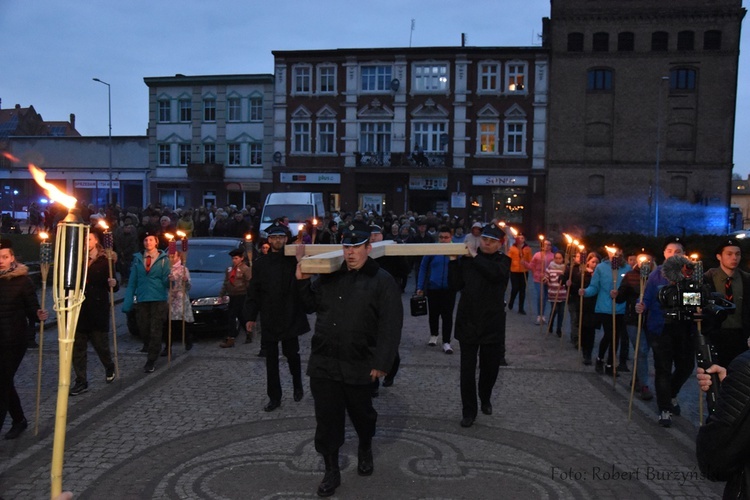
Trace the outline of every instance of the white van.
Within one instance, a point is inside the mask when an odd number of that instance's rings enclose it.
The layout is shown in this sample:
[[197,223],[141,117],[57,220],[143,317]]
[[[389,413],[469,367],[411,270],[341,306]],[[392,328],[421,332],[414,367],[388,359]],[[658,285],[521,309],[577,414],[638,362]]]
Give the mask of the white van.
[[299,224],[315,219],[321,220],[325,213],[322,193],[304,192],[286,192],[282,193],[272,193],[267,196],[261,215],[260,230],[261,237],[266,238],[265,229],[278,218],[287,217],[289,221],[289,228],[293,237],[297,236]]

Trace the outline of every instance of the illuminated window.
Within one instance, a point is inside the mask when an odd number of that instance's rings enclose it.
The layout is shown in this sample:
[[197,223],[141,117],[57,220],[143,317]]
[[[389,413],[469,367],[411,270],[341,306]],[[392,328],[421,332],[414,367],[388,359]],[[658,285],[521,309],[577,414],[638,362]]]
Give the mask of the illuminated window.
[[506,87],[509,93],[520,93],[525,92],[525,85],[526,63],[508,63],[506,71]]
[[495,154],[499,151],[497,150],[498,132],[498,126],[497,122],[486,122],[482,123],[479,123],[479,152],[486,154]]
[[414,90],[419,91],[441,91],[448,88],[448,69],[447,64],[416,64],[414,67]]

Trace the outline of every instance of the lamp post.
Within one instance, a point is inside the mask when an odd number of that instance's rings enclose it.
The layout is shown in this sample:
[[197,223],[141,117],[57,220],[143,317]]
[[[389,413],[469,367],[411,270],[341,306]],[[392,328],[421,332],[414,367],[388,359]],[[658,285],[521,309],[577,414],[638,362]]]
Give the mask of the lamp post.
[[661,76],[659,83],[658,95],[657,118],[656,147],[655,178],[654,187],[654,236],[658,237],[659,213],[660,178],[660,155],[661,133],[662,111],[662,102],[663,82],[669,80],[669,76]]
[[108,90],[108,123],[109,161],[108,171],[109,179],[108,199],[108,203],[113,204],[113,184],[112,161],[112,132],[111,109],[111,85],[108,83],[103,81],[98,78],[93,78],[93,80],[107,86]]

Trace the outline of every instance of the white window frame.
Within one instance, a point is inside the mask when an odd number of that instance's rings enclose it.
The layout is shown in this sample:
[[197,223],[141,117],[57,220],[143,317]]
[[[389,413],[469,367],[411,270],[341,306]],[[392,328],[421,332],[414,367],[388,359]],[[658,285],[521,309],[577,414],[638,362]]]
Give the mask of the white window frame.
[[370,153],[378,153],[389,154],[391,150],[392,136],[392,122],[360,122],[359,146],[359,150],[361,154]]
[[216,143],[203,143],[203,163],[208,164],[216,164]]
[[263,121],[263,101],[262,97],[254,96],[249,98],[249,106],[248,104],[249,112],[249,121]]
[[[382,93],[391,91],[391,82],[393,78],[393,67],[389,64],[374,64],[363,64],[360,68],[360,77],[359,88],[361,93]],[[373,75],[367,75],[367,86],[365,83],[365,71],[371,69],[375,70]]]
[[171,166],[171,143],[159,143],[158,146],[158,166]]
[[[203,122],[208,123],[216,123],[216,97],[207,97],[203,99]],[[207,118],[206,114],[213,115]]]
[[[316,123],[317,129],[317,134],[316,141],[317,145],[316,152],[322,155],[331,155],[336,154],[336,121],[325,121],[321,120]],[[329,145],[329,148],[324,148],[325,145]]]
[[[524,61],[510,61],[506,63],[505,74],[505,92],[512,94],[524,94],[528,93],[528,79],[527,75],[528,71],[528,64]],[[510,89],[512,85],[514,89]]]
[[159,99],[158,104],[157,117],[158,123],[171,123],[171,100],[167,99]]
[[[499,150],[498,146],[500,137],[499,136],[499,132],[500,125],[499,120],[477,120],[477,155],[491,155],[495,156],[499,155]],[[489,137],[493,135],[494,149],[492,150],[483,151],[483,137]],[[483,126],[494,126],[494,133],[486,132],[483,130]]]
[[192,121],[192,104],[190,100],[184,98],[179,100],[179,123],[188,123]]
[[[316,85],[317,93],[322,94],[335,94],[337,90],[337,69],[336,65],[326,64],[317,67],[317,80]],[[330,77],[330,85],[324,88],[324,84]],[[324,72],[330,71],[332,71],[332,75],[324,75]]]
[[242,121],[242,99],[239,97],[231,97],[227,99],[227,121],[233,123]]
[[[502,92],[502,81],[501,77],[502,71],[502,64],[498,61],[487,61],[479,63],[478,68],[478,93],[492,93],[496,94]],[[494,80],[494,85],[487,84],[487,80]],[[494,65],[494,71],[492,68]]]
[[429,93],[446,92],[449,88],[449,66],[447,62],[431,62],[427,63],[414,63],[412,67],[413,91],[420,93]]
[[311,121],[298,120],[292,122],[292,153],[297,154],[311,154]]
[[[242,157],[241,152],[242,148],[240,143],[227,143],[227,158],[226,165],[231,167],[242,166]],[[233,151],[236,147],[236,155],[237,156],[233,157],[234,153]]]
[[[522,120],[506,120],[504,123],[504,150],[503,155],[520,156],[526,154],[526,133],[527,127],[526,121]],[[521,149],[517,151],[510,149],[515,149],[516,142],[515,138],[519,138],[520,142],[518,145]],[[510,130],[520,126],[520,130]]]
[[191,159],[191,143],[180,143],[178,146],[178,158],[180,166],[187,166]]
[[250,166],[263,166],[263,146],[262,142],[251,142],[248,146],[248,162]]
[[441,136],[447,133],[448,127],[448,123],[444,121],[415,121],[412,125],[412,143],[415,149],[419,149],[425,153],[445,153],[447,150],[447,144],[441,146]]
[[292,95],[310,95],[312,92],[312,66],[308,64],[293,65],[292,72]]

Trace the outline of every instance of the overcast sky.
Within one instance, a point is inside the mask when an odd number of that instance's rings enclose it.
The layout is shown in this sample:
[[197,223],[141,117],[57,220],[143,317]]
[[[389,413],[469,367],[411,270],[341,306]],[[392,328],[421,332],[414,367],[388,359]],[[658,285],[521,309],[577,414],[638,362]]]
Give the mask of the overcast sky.
[[[33,105],[46,121],[68,120],[71,113],[76,115],[76,129],[83,135],[107,135],[107,87],[91,80],[95,77],[112,84],[112,135],[145,135],[148,121],[148,92],[142,78],[151,76],[273,73],[272,50],[318,49],[409,46],[411,33],[413,46],[459,46],[462,32],[467,34],[467,46],[524,46],[541,44],[542,17],[549,16],[549,0],[469,0],[380,0],[376,2],[357,0],[211,0],[0,0],[0,30],[4,41],[0,54],[0,96],[3,108]],[[742,36],[734,161],[735,171],[745,177],[750,173],[750,85],[750,47],[746,25]],[[410,32],[411,19],[415,19],[415,31]]]

